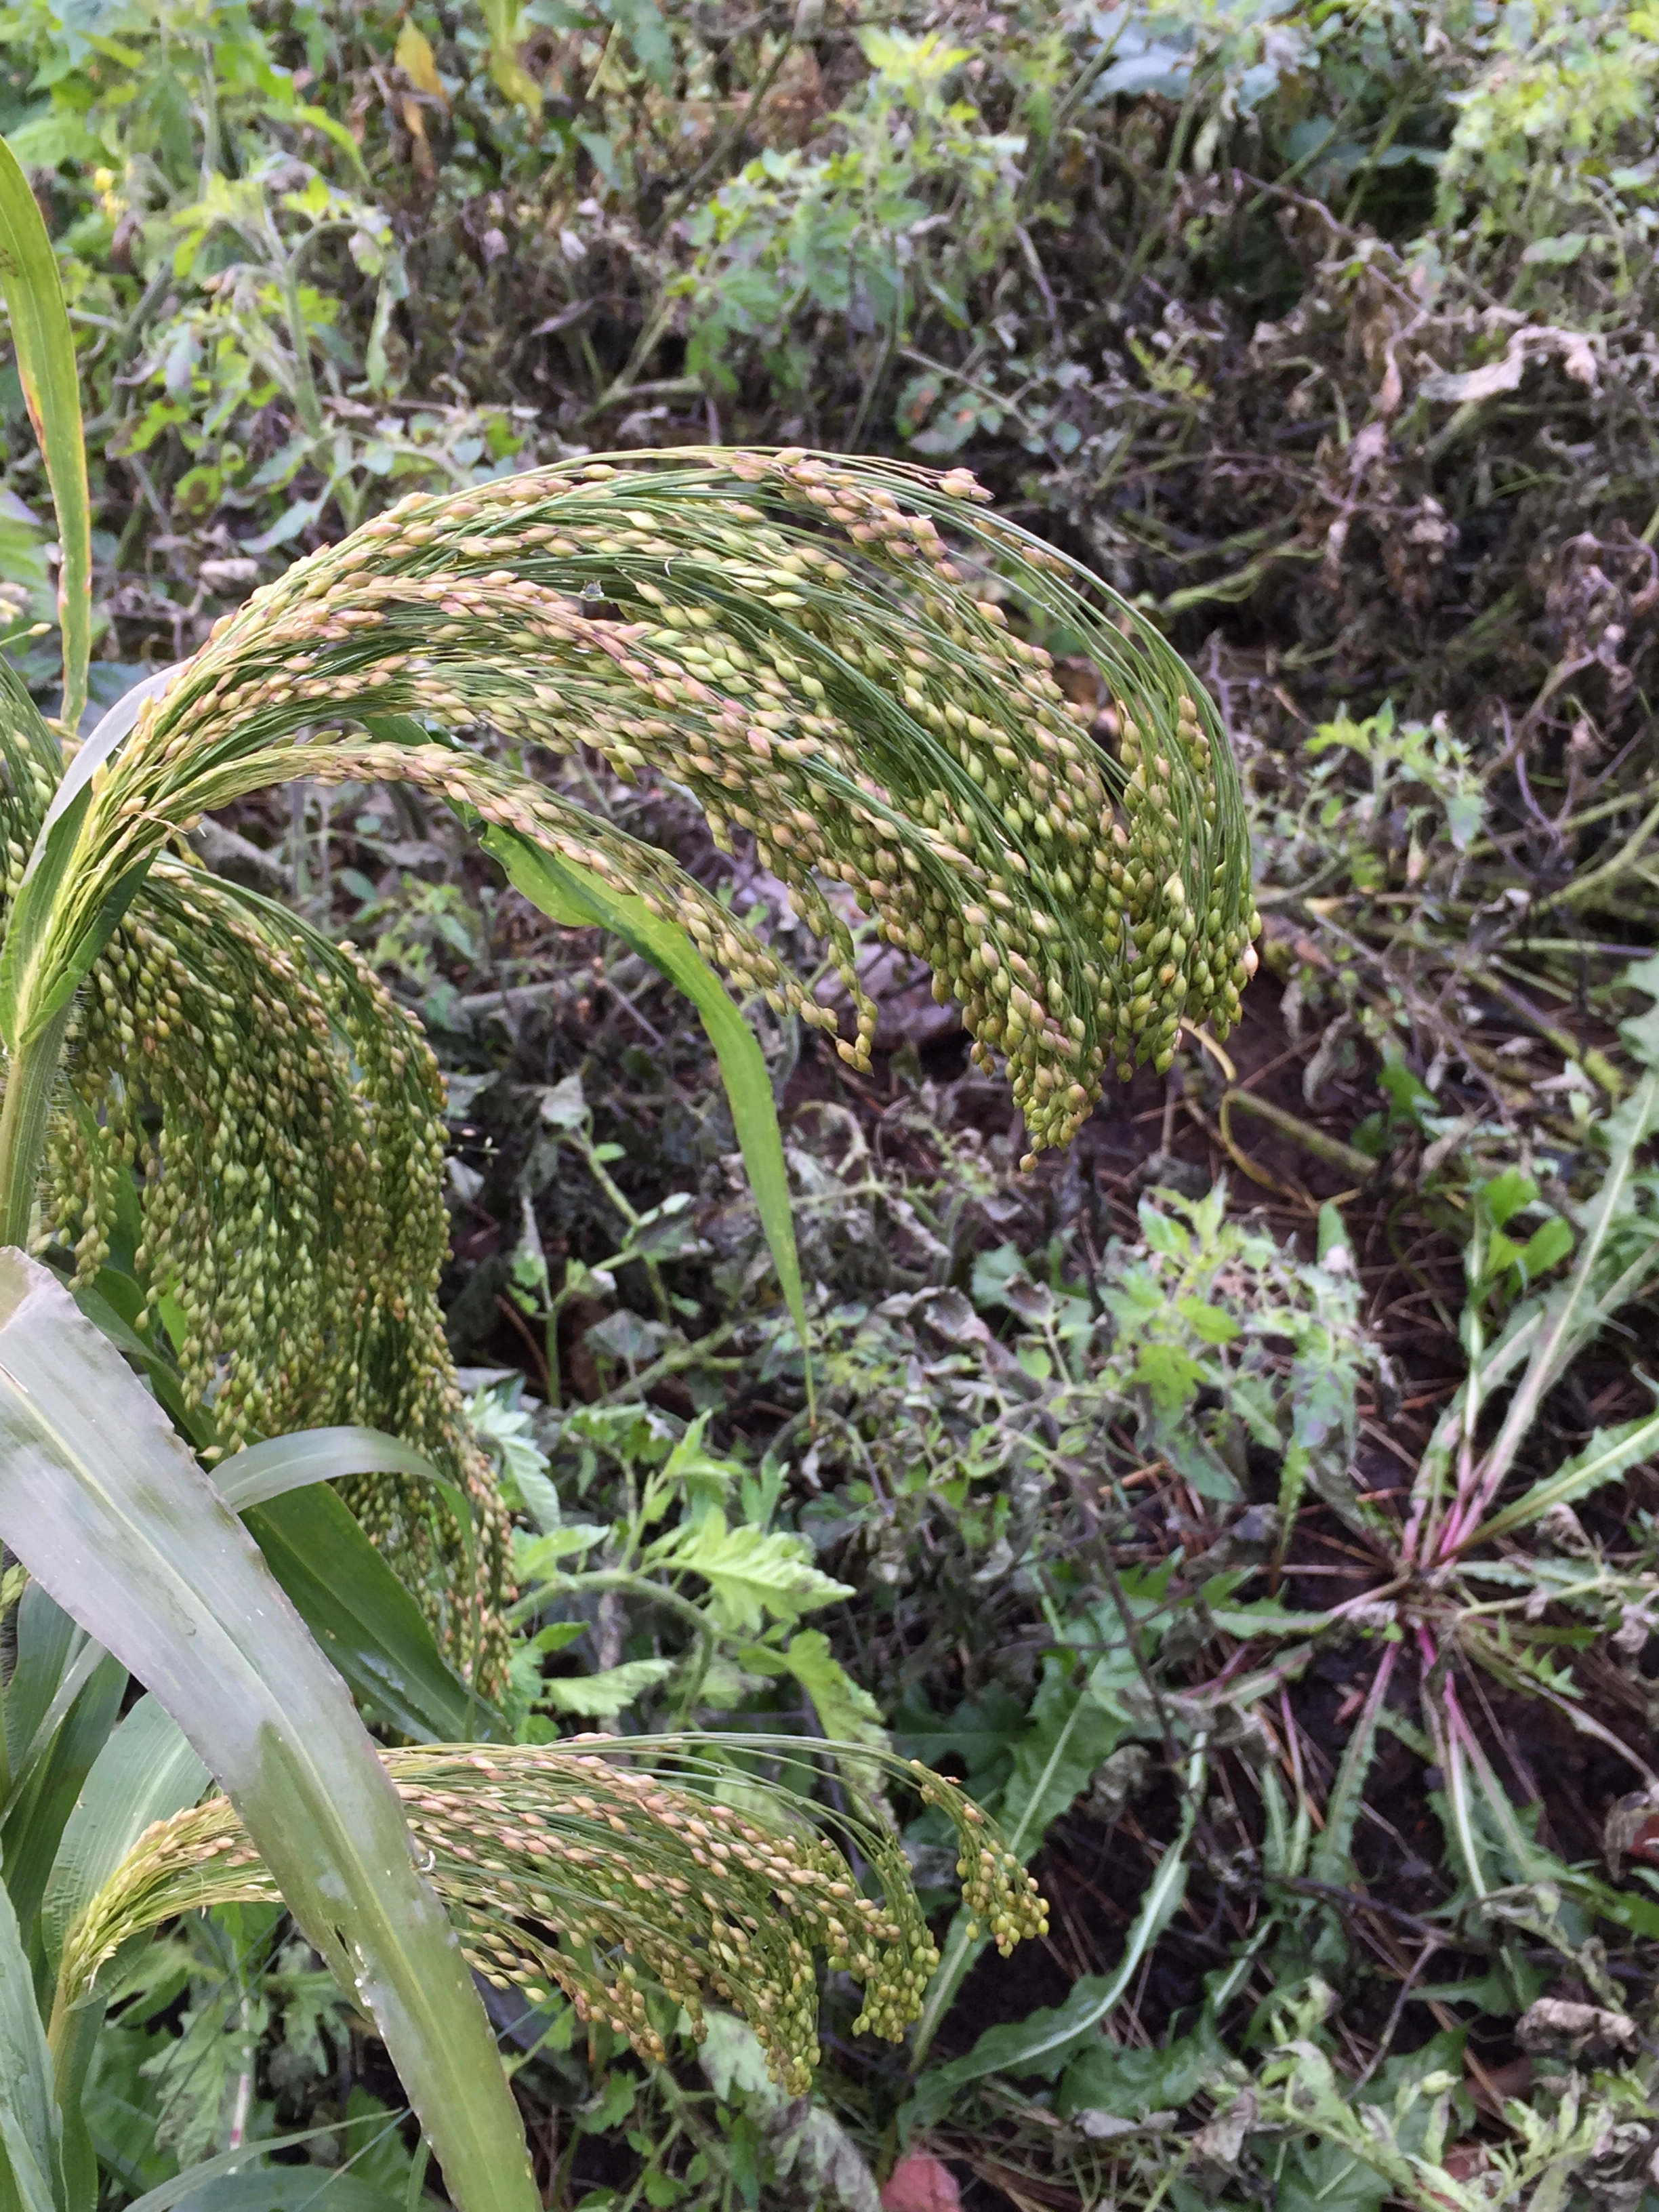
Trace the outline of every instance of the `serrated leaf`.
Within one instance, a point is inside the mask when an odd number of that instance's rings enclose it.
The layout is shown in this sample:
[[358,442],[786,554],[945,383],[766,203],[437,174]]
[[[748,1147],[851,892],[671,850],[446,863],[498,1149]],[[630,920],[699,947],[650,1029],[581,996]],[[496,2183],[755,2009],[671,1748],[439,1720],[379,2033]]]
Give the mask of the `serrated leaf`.
[[[849,1674],[832,1654],[829,1640],[821,1630],[799,1631],[782,1649],[750,1645],[738,1654],[739,1664],[755,1673],[792,1675],[810,1699],[823,1736],[836,1743],[865,1744],[886,1752],[891,1746],[875,1701]],[[873,1763],[843,1755],[838,1761],[845,1778],[866,1797],[880,1792],[881,1774]]]
[[539,1686],[537,1701],[561,1712],[584,1717],[612,1719],[672,1674],[678,1662],[667,1658],[648,1658],[628,1662],[592,1675],[545,1679]]
[[761,1627],[766,1617],[792,1622],[805,1612],[854,1595],[851,1587],[836,1581],[815,1567],[806,1540],[786,1532],[766,1533],[747,1527],[728,1528],[723,1514],[716,1507],[693,1525],[683,1525],[649,1547],[643,1563],[673,1573],[690,1571],[708,1583],[716,1618],[726,1629],[752,1632]]
[[811,1699],[824,1737],[839,1741],[866,1743],[887,1750],[890,1742],[874,1698],[851,1678],[832,1654],[828,1638],[821,1630],[806,1630],[795,1634],[781,1651],[754,1646],[740,1656],[744,1665],[764,1658],[776,1662],[793,1675]]
[[1469,1547],[1486,1543],[1535,1520],[1555,1506],[1577,1501],[1659,1451],[1659,1413],[1625,1423],[1610,1431],[1596,1430],[1587,1449],[1567,1461],[1555,1475],[1533,1486],[1519,1498],[1493,1515],[1466,1540]]
[[521,1584],[533,1584],[550,1577],[562,1559],[586,1553],[611,1538],[614,1531],[607,1525],[568,1522],[534,1539],[515,1531],[514,1555],[516,1577]]

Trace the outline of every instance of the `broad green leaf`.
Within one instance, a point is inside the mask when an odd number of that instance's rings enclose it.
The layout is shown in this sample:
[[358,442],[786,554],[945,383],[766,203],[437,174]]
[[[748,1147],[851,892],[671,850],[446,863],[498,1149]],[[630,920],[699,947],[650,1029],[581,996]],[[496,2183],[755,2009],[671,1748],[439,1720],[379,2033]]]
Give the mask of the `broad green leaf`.
[[1180,2109],[1223,2077],[1231,2056],[1217,2033],[1207,2005],[1196,2029],[1162,2047],[1139,2048],[1100,2040],[1085,2048],[1068,2062],[1055,2104],[1065,2118],[1086,2108],[1114,2116],[1132,2120],[1155,2110]]
[[1053,1821],[1065,1813],[1124,1736],[1127,1725],[1125,1717],[1074,1680],[1075,1662],[1069,1651],[1047,1655],[1025,1729],[1015,1746],[1013,1771],[1002,1795],[1000,1817],[1011,1833],[1011,1845],[1029,1861]]
[[643,1564],[671,1573],[692,1572],[709,1583],[716,1616],[727,1629],[756,1631],[767,1615],[786,1622],[797,1619],[803,1613],[854,1595],[850,1587],[833,1580],[812,1565],[810,1546],[803,1537],[781,1532],[769,1534],[748,1526],[728,1528],[723,1514],[716,1508],[693,1524],[683,1524],[649,1547],[643,1555]]
[[627,1662],[591,1675],[545,1679],[538,1686],[536,1700],[557,1711],[577,1717],[611,1719],[633,1705],[649,1689],[658,1686],[674,1672],[677,1662],[672,1659],[649,1658]]
[[[319,2212],[375,2212],[379,2206],[392,2212],[393,2202],[350,2171],[309,2164],[296,2167],[249,2166],[270,2153],[338,2136],[338,2123],[266,2138],[197,2163],[130,2203],[125,2212],[176,2212],[186,2204],[192,2212],[303,2212],[314,2202]],[[396,2212],[404,2212],[401,2200],[396,2200]]]
[[0,139],[0,285],[9,318],[14,355],[28,412],[42,453],[57,513],[62,556],[58,592],[64,660],[62,722],[73,733],[86,703],[92,615],[91,513],[75,350],[53,248],[23,168],[5,141]]
[[63,2212],[64,2197],[60,2159],[61,2119],[54,2093],[52,2062],[34,1996],[33,1978],[6,1887],[0,1882],[0,2212]]
[[88,1776],[65,1827],[42,1901],[40,1921],[47,1957],[55,1967],[69,1929],[149,1826],[196,1802],[209,1784],[208,1771],[176,1723],[152,1696],[145,1695],[112,1733]]
[[954,1757],[962,1759],[966,1769],[966,1786],[977,1802],[984,1804],[1005,1780],[1026,1723],[1026,1710],[1020,1698],[1005,1684],[993,1681],[978,1695],[961,1702],[947,1717],[936,1715],[914,1688],[896,1711],[893,1723],[896,1747],[901,1755],[934,1767],[945,1766]]
[[418,1741],[455,1741],[500,1737],[505,1724],[492,1707],[474,1692],[443,1656],[418,1606],[335,1492],[321,1485],[296,1489],[247,1511],[244,1518],[273,1574],[337,1671],[373,1712],[400,1733]]
[[0,1856],[13,1910],[31,1949],[34,1944],[34,1922],[63,1833],[87,1776],[115,1724],[128,1679],[126,1668],[96,1644],[89,1644],[69,1672],[37,1738],[37,1753],[17,1779],[0,1829]]
[[772,1673],[783,1668],[794,1677],[811,1700],[823,1735],[841,1743],[860,1743],[887,1750],[890,1746],[874,1698],[850,1677],[832,1653],[827,1636],[819,1629],[798,1632],[783,1648],[750,1647],[740,1655],[740,1663]]
[[[234,1455],[214,1470],[214,1483],[234,1511],[267,1508],[255,1534],[281,1582],[346,1680],[391,1724],[417,1740],[453,1741],[499,1734],[503,1723],[445,1659],[418,1607],[367,1538],[331,1495],[301,1499],[295,1493],[350,1474],[401,1474],[436,1489],[463,1533],[470,1563],[473,1537],[471,1507],[464,1492],[409,1444],[369,1427],[342,1425],[268,1439]],[[331,1540],[310,1547],[304,1540],[307,1528],[321,1537],[326,1522]],[[289,1501],[283,1511],[271,1512],[278,1499]]]
[[514,1561],[517,1577],[521,1584],[532,1585],[556,1571],[557,1562],[574,1554],[583,1554],[611,1538],[614,1530],[607,1524],[569,1522],[532,1538],[515,1530]]
[[438,1492],[462,1531],[471,1563],[472,1510],[461,1486],[444,1477],[427,1457],[407,1443],[373,1427],[338,1425],[264,1440],[234,1455],[215,1469],[213,1480],[228,1504],[239,1513],[318,1483],[364,1474],[400,1474],[427,1484]]
[[[891,1748],[875,1701],[849,1674],[834,1656],[827,1636],[817,1629],[798,1632],[782,1649],[764,1645],[750,1645],[738,1651],[738,1663],[751,1673],[792,1675],[809,1698],[822,1735],[842,1747],[859,1742],[884,1752]],[[844,1750],[838,1752],[838,1763],[848,1784],[868,1796],[879,1792],[884,1777],[875,1762],[859,1759]]]
[[350,2172],[334,2172],[319,2164],[276,2166],[209,2177],[173,2195],[171,2185],[142,2197],[128,2212],[163,2202],[171,2212],[405,2212],[403,2198],[392,2197]]
[[549,917],[568,927],[602,927],[622,937],[638,955],[657,967],[696,1006],[716,1054],[755,1201],[807,1366],[809,1394],[811,1380],[806,1319],[781,1136],[765,1060],[755,1036],[720,980],[683,931],[653,914],[641,899],[614,891],[598,877],[544,851],[526,836],[497,826],[484,832],[483,845],[504,866],[515,888]]
[[397,1796],[339,1678],[327,1664],[253,1546],[143,1388],[49,1272],[15,1250],[0,1254],[0,1533],[34,1577],[147,1686],[182,1729],[237,1808],[304,1934],[374,2016],[461,2212],[538,2212],[521,2128],[486,2017],[438,1899],[419,1876]]
[[235,1453],[215,1468],[212,1480],[227,1504],[238,1513],[317,1482],[370,1474],[399,1474],[434,1485],[465,1523],[471,1517],[459,1486],[446,1480],[426,1457],[407,1443],[371,1427],[342,1425],[301,1431],[264,1440]]

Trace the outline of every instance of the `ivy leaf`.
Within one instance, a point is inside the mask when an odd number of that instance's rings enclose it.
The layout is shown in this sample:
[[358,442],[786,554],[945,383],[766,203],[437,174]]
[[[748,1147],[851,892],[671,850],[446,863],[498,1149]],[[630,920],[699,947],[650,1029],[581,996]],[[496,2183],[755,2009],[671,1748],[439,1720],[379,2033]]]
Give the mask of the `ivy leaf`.
[[681,1526],[651,1546],[644,1555],[644,1564],[672,1572],[693,1572],[709,1583],[715,1617],[727,1629],[754,1632],[768,1616],[787,1622],[797,1620],[803,1613],[854,1595],[851,1588],[826,1576],[812,1564],[810,1546],[799,1535],[781,1532],[767,1534],[746,1526],[728,1530],[724,1514],[715,1508],[692,1526]]

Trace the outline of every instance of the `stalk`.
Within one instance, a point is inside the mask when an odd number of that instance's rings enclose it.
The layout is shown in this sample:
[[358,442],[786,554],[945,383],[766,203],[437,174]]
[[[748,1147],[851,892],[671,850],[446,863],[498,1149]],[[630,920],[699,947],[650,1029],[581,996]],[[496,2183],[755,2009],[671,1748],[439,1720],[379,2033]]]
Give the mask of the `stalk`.
[[27,1249],[46,1136],[50,1099],[71,1007],[66,1005],[39,1033],[12,1053],[0,1114],[0,1244]]

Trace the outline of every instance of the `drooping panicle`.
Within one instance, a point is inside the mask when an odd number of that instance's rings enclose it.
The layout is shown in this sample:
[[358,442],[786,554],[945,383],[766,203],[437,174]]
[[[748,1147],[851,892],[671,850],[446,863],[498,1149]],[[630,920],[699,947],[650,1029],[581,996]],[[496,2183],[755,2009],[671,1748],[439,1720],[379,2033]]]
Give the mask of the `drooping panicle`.
[[[24,874],[61,768],[50,732],[11,700],[7,816],[9,1035],[31,1036],[73,985],[83,985],[70,1068],[77,1110],[57,1121],[48,1210],[92,1272],[118,1234],[133,1169],[142,1178],[135,1249],[154,1311],[172,1300],[185,1389],[234,1444],[302,1422],[366,1420],[447,1455],[471,1485],[483,1519],[483,1586],[454,1598],[465,1547],[438,1505],[362,1485],[356,1501],[460,1652],[500,1600],[506,1556],[489,1472],[465,1438],[434,1294],[445,1231],[438,1084],[428,1051],[357,958],[192,865],[179,836],[198,816],[274,781],[405,780],[539,842],[676,922],[737,985],[833,1034],[838,1022],[704,884],[542,779],[539,759],[592,746],[625,779],[652,769],[694,795],[721,844],[744,832],[828,946],[854,1008],[840,1053],[867,1068],[877,1024],[851,926],[858,914],[933,970],[936,995],[957,1000],[981,1064],[1004,1062],[1035,1153],[1076,1133],[1113,1067],[1168,1064],[1182,1024],[1226,1032],[1255,959],[1246,830],[1236,772],[1214,708],[1156,631],[1075,563],[993,514],[968,472],[791,452],[685,452],[580,462],[401,505],[293,568],[227,618],[93,779],[82,811],[55,830],[52,866]],[[1043,638],[1092,663],[1108,703],[1068,699]],[[102,917],[131,898],[113,937]]]
[[[915,2018],[939,1958],[896,1837],[876,1817],[829,1814],[809,1798],[813,1767],[795,1739],[722,1737],[716,1756],[659,1738],[589,1739],[556,1747],[425,1747],[384,1753],[429,1880],[445,1901],[470,1964],[491,1984],[543,2007],[562,1990],[582,2018],[601,2021],[658,2063],[668,2056],[646,2000],[655,1987],[683,2007],[699,2035],[707,1998],[734,2006],[750,2021],[775,2074],[797,2095],[808,2089],[818,2057],[817,1954],[860,1984],[864,2005],[854,2027],[898,2040]],[[183,1911],[223,1902],[276,1899],[276,1890],[227,1800],[217,1796],[149,1830],[68,1935],[60,1981],[71,2002],[94,1986],[100,1966],[131,1936]],[[964,1902],[1003,1951],[1047,1929],[1046,1910],[1032,1881],[983,1814],[944,1778],[888,1756],[885,1764],[947,1818],[956,1834]],[[848,1852],[869,1869],[861,1883]]]

